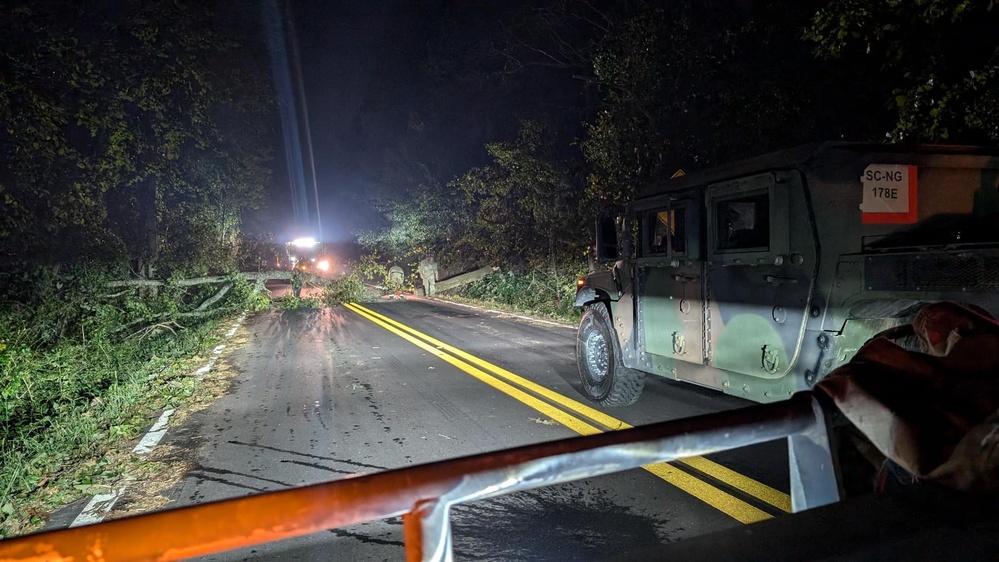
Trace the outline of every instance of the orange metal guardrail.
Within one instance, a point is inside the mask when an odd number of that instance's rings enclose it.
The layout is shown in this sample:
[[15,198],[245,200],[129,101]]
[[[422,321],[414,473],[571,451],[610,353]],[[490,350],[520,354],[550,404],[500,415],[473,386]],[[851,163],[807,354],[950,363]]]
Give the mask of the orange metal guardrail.
[[452,560],[449,508],[454,505],[625,470],[648,464],[707,454],[788,437],[793,512],[839,501],[839,479],[831,449],[826,416],[819,402],[807,392],[784,402],[494,452],[301,487],[130,517],[94,525],[44,532],[0,541],[0,562],[168,560],[176,560],[296,537],[316,532],[402,515],[407,560]]

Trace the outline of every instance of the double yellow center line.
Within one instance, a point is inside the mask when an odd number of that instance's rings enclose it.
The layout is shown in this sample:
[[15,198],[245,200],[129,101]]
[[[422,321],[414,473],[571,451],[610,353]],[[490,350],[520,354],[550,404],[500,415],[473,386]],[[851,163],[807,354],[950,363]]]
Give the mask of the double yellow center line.
[[[605,431],[626,429],[632,426],[578,401],[569,398],[418,331],[379,313],[354,303],[348,303],[347,308],[492,387],[510,396],[581,435],[599,434]],[[735,496],[668,463],[656,463],[642,468],[742,523],[750,523],[771,518],[770,514]],[[676,462],[723,483],[784,512],[791,512],[790,496],[703,457],[694,457]],[[604,428],[604,430],[565,411],[573,412]]]

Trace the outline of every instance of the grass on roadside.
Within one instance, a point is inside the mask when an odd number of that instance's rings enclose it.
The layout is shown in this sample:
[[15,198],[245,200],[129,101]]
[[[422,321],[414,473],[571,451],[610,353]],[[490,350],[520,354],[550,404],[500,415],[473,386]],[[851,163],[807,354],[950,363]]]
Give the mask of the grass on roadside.
[[524,274],[508,271],[493,273],[449,293],[448,298],[481,304],[486,304],[507,310],[569,322],[577,322],[581,312],[573,306],[575,295],[577,274],[564,267],[564,270],[536,271]]
[[195,392],[196,380],[192,374],[219,339],[226,313],[250,306],[259,308],[260,300],[246,282],[236,282],[216,311],[203,317],[171,317],[195,307],[218,289],[168,286],[154,292],[108,291],[108,277],[98,273],[80,272],[73,274],[34,275],[19,295],[17,282],[6,286],[7,301],[0,302],[0,537],[19,535],[38,528],[47,512],[78,497],[103,490],[121,477],[122,465],[107,458],[140,434],[158,411],[181,404]]
[[[46,385],[59,387],[60,399],[52,403],[52,409],[33,424],[4,428],[3,459],[0,465],[0,536],[16,536],[36,529],[48,512],[79,497],[107,490],[122,474],[123,467],[108,460],[107,454],[125,447],[139,435],[158,411],[178,406],[196,391],[196,379],[191,374],[205,360],[195,355],[210,350],[217,342],[217,321],[182,331],[181,336],[151,350],[148,345],[127,345],[114,351],[89,349],[82,345],[62,346],[46,352],[22,353],[15,365],[8,363],[3,369],[27,383],[25,392],[30,394],[31,388]],[[73,388],[73,373],[87,373],[78,377],[83,380],[101,378],[111,381],[105,388],[88,392]]]

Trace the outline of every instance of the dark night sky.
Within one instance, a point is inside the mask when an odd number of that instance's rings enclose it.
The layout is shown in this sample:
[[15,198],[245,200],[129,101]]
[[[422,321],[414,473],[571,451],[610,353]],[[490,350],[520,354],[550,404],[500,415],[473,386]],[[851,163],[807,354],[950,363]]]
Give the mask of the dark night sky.
[[[427,164],[432,173],[442,184],[471,167],[488,163],[484,143],[512,139],[520,121],[552,99],[562,98],[571,106],[579,88],[568,80],[557,86],[528,79],[527,84],[478,82],[467,75],[468,69],[498,69],[486,45],[503,28],[498,22],[523,4],[506,1],[389,0],[383,1],[357,0],[290,0],[298,41],[310,123],[325,239],[336,242],[351,238],[351,231],[379,223],[369,201],[373,190],[401,190],[407,182],[397,178],[401,168],[390,163],[421,161]],[[284,165],[283,145],[278,138],[275,148],[275,231],[279,239],[295,234],[291,228],[291,197]],[[426,70],[428,59],[446,67],[435,81]]]
[[[361,0],[334,2],[298,0],[292,6],[299,44],[303,77],[315,158],[317,184],[326,239],[346,239],[352,230],[363,225],[369,217],[356,201],[356,197],[364,188],[357,168],[355,146],[350,137],[351,125],[362,110],[367,90],[384,67],[397,65],[400,61],[372,56],[376,46],[385,39],[388,28],[398,24],[401,11],[388,9],[386,4]],[[284,172],[284,160],[279,153],[275,161],[277,169],[276,180],[285,208],[283,214],[290,223],[291,200]],[[406,2],[392,2],[400,5]]]
[[[413,100],[403,99],[410,87],[417,88],[422,75],[420,68],[428,35],[423,22],[424,13],[435,6],[406,0],[377,1],[353,0],[330,2],[319,0],[291,0],[300,51],[301,64],[315,157],[316,172],[325,238],[331,241],[348,239],[351,231],[372,224],[377,218],[367,201],[366,193],[378,179],[378,166],[386,151],[392,149],[406,129],[405,110]],[[283,157],[278,153],[276,177],[280,193],[286,185]],[[290,193],[284,188],[286,213],[290,215]],[[476,147],[460,147],[472,151]]]

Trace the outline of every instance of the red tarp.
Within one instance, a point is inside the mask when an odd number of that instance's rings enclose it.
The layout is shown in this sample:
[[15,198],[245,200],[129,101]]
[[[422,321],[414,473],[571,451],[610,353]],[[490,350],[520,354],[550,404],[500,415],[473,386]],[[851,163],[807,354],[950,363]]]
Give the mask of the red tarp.
[[[999,491],[999,324],[983,311],[951,303],[937,303],[922,308],[911,325],[882,334],[864,345],[849,363],[835,370],[817,384],[817,388],[830,396],[842,412],[886,456],[920,479],[937,482],[964,491]],[[923,351],[906,350],[891,339],[913,331],[922,342]]]

